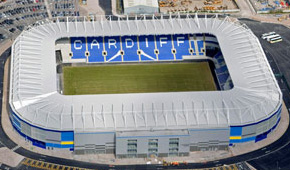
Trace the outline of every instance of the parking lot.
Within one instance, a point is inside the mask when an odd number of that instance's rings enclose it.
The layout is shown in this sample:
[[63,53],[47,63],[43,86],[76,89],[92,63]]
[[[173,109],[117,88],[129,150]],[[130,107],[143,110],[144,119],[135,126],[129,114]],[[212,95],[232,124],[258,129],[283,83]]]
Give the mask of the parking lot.
[[9,0],[11,1],[1,2],[0,5],[0,44],[4,42],[7,38],[12,40],[19,35],[22,31],[27,26],[36,22],[36,21],[43,20],[49,17],[56,17],[75,16],[79,16],[78,0]]

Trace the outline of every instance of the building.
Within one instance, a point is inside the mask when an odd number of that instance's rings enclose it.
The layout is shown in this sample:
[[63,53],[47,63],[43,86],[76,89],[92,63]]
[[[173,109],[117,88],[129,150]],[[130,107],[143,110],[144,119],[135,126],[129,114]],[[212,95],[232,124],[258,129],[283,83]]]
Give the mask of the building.
[[[191,151],[220,150],[235,144],[251,141],[258,142],[266,138],[268,134],[276,128],[281,118],[282,94],[257,37],[245,26],[237,22],[232,22],[228,17],[198,18],[198,14],[194,16],[187,15],[184,19],[175,16],[168,19],[142,20],[97,20],[89,21],[82,18],[78,21],[74,18],[70,19],[48,21],[40,25],[36,25],[21,33],[12,46],[9,101],[10,119],[15,130],[34,145],[44,148],[64,148],[72,150],[77,154],[94,153],[115,153],[117,158],[132,157],[167,156],[186,156]],[[189,58],[206,57],[205,52],[213,47],[220,47],[220,51],[211,58],[218,66],[215,71],[222,90],[218,91],[194,92],[152,93],[101,95],[62,95],[59,91],[59,75],[56,68],[56,50],[61,50],[63,62],[71,63],[108,62],[125,62],[129,61],[142,62],[145,55],[142,51],[147,53],[146,62],[165,61],[183,61],[186,57],[178,55],[180,50],[184,50]],[[142,46],[138,38],[152,39],[149,44],[155,44],[152,51],[157,47],[159,52],[151,54],[144,49],[138,54],[141,59],[137,61],[133,58],[126,58],[129,48],[124,49],[125,54],[121,53],[120,39],[127,36],[131,36],[132,41]],[[99,39],[105,41],[109,38],[115,49],[106,48],[107,43],[100,47],[107,49],[105,55],[102,48],[94,49],[89,47]],[[179,48],[175,45],[176,54],[172,51],[172,46],[186,41],[192,43],[192,47]],[[164,55],[164,50],[169,50],[171,55]],[[192,40],[188,35],[193,35]],[[136,48],[131,45],[130,49]]]
[[159,12],[159,9],[158,0],[123,0],[124,14],[154,14]]

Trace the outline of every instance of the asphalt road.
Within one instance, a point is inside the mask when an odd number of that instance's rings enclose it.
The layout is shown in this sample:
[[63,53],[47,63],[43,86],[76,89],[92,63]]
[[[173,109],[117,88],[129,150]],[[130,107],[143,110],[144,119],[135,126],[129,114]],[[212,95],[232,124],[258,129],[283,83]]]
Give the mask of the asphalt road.
[[112,15],[112,4],[111,0],[99,0],[99,6],[105,11],[105,15]]
[[13,168],[7,165],[3,164],[0,163],[0,170],[12,170]]
[[[164,167],[160,165],[133,165],[112,167],[108,165],[95,164],[65,159],[61,159],[54,157],[37,154],[21,147],[15,150],[15,152],[26,157],[34,159],[53,163],[87,168],[100,169],[172,169],[205,168],[223,165],[224,164],[230,164],[238,162],[247,161],[252,165],[259,170],[268,170],[281,169],[290,170],[290,135],[290,128],[288,128],[285,134],[278,140],[272,144],[266,147],[256,151],[242,155],[206,163],[191,163],[186,166],[172,167]],[[273,44],[269,44],[265,40],[260,40],[272,68],[275,74],[280,74],[285,75],[276,77],[283,93],[283,97],[287,107],[290,108],[290,93],[285,81],[290,82],[290,72],[288,72],[288,68],[290,68],[290,63],[287,56],[290,56],[290,34],[287,34],[290,30],[283,26],[273,24],[261,23],[244,19],[241,20],[248,25],[258,37],[264,32],[275,31],[283,36],[283,42]],[[0,142],[9,148],[13,148],[17,145],[12,141],[11,141],[3,131],[1,123],[0,124]],[[10,54],[10,50],[7,50],[0,58],[0,82],[3,82],[3,76],[4,63]],[[0,89],[2,93],[3,83],[0,83]],[[2,101],[0,101],[0,109],[2,106]],[[0,96],[3,96],[1,92]]]

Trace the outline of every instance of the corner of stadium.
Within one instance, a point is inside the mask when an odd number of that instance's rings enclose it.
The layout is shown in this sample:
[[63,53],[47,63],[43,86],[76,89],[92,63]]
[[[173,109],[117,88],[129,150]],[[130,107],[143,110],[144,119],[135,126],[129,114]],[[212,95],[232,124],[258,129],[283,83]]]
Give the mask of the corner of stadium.
[[[123,18],[112,20],[111,16],[88,20],[84,17],[76,18],[56,18],[30,27],[18,36],[12,46],[10,74],[9,105],[10,120],[15,130],[34,145],[44,149],[59,148],[68,149],[76,154],[99,153],[115,154],[117,158],[146,157],[188,156],[191,151],[226,150],[232,145],[247,142],[258,142],[266,138],[278,126],[281,116],[282,94],[266,58],[263,50],[257,38],[248,27],[229,17],[188,15],[183,16],[144,16],[133,19]],[[196,63],[206,63],[207,70],[186,70],[184,64],[189,64],[189,69]],[[73,76],[68,76],[64,68],[79,68]],[[137,86],[126,82],[128,77],[141,83]],[[211,81],[214,88],[206,87]],[[68,86],[75,87],[68,93]],[[190,72],[183,80],[186,71]],[[181,66],[174,70],[172,66]],[[75,79],[67,81],[66,77]],[[99,69],[92,73],[93,68]],[[161,69],[155,67],[164,65]],[[89,68],[86,73],[83,68]],[[210,81],[204,81],[206,76]],[[101,67],[106,69],[100,71]]]

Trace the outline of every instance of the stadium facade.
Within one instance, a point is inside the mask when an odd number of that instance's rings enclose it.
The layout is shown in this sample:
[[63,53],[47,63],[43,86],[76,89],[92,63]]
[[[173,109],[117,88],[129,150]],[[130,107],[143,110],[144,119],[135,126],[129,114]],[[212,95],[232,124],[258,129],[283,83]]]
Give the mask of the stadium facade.
[[[15,130],[34,145],[44,148],[67,148],[78,154],[89,153],[113,153],[120,158],[126,157],[171,156],[186,156],[191,151],[227,149],[229,145],[251,141],[257,142],[266,138],[268,134],[274,130],[280,121],[281,115],[282,95],[258,39],[246,26],[228,17],[222,18],[217,16],[199,18],[198,15],[192,16],[188,15],[184,18],[174,16],[146,19],[146,16],[134,20],[120,19],[112,22],[111,18],[88,21],[84,18],[72,18],[56,19],[33,26],[22,32],[13,44],[11,61],[9,101],[10,119]],[[61,51],[64,62],[88,63],[93,62],[133,62],[179,61],[203,57],[207,59],[206,50],[210,47],[220,47],[219,58],[211,58],[216,63],[226,63],[229,76],[219,79],[224,81],[224,85],[221,90],[202,92],[144,93],[132,94],[73,95],[62,95],[59,89],[59,78],[56,67],[56,42],[61,39],[70,39],[64,43],[71,48],[65,48]],[[144,48],[140,49],[140,37],[153,40],[152,54]],[[128,48],[136,48],[133,58],[126,56]],[[125,36],[130,36],[125,50],[122,45]],[[179,49],[177,43],[184,45],[186,41],[190,43],[185,47]],[[172,53],[165,55],[161,53],[169,48]],[[98,37],[102,37],[100,42],[96,42]],[[216,72],[223,67],[217,66]],[[189,35],[193,35],[192,43]],[[133,41],[137,46],[132,47]],[[187,54],[182,57],[181,52]]]

